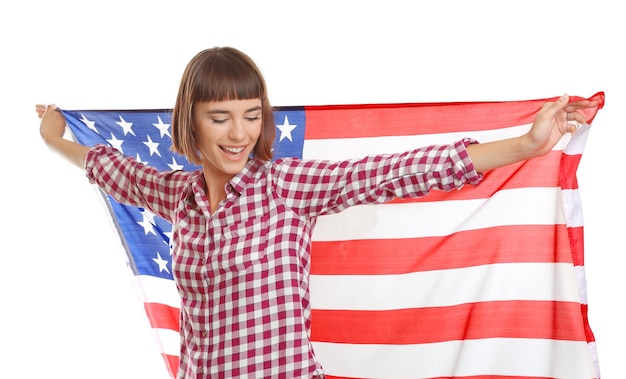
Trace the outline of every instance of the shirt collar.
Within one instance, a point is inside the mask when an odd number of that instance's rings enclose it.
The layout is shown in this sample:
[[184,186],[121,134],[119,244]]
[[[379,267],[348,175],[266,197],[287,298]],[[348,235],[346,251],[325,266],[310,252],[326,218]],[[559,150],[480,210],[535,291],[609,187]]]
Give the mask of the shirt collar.
[[[254,181],[255,174],[264,163],[262,160],[253,158],[254,159],[249,160],[242,170],[229,181],[225,186],[229,187],[239,195],[241,195],[245,187],[250,183]],[[197,194],[201,196],[205,196],[205,180],[201,169],[196,171],[196,175],[191,181],[186,197],[190,199],[194,197]],[[229,188],[225,188],[228,193]]]
[[264,162],[259,159],[254,158],[250,159],[241,171],[231,179],[227,186],[230,185],[235,192],[240,196],[246,186],[254,180],[254,175],[263,164]]

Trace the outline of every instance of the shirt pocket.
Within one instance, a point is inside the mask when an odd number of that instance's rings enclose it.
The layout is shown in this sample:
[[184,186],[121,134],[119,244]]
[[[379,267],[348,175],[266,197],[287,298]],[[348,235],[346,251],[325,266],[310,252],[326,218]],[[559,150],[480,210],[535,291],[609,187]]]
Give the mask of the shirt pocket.
[[252,265],[263,263],[267,261],[268,236],[270,224],[268,215],[249,219],[226,227],[220,241],[220,252],[217,258],[220,269],[228,271],[241,271],[249,269]]

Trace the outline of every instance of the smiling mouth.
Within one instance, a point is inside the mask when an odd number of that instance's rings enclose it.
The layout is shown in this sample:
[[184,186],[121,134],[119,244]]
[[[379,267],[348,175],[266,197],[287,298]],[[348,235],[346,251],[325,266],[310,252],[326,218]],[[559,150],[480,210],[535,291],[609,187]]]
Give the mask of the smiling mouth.
[[234,147],[220,146],[221,150],[225,152],[226,154],[234,157],[242,153],[245,149],[245,147]]

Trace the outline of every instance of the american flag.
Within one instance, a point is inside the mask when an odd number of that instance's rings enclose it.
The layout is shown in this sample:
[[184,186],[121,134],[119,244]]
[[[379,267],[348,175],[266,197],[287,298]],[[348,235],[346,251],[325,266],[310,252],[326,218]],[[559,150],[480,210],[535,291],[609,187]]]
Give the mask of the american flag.
[[[542,157],[488,172],[480,185],[448,193],[436,192],[419,200],[397,201],[382,205],[353,207],[342,213],[319,218],[314,233],[311,267],[312,333],[315,351],[330,378],[601,378],[595,343],[587,318],[582,211],[576,174],[593,118],[604,103],[603,91],[590,97],[601,101],[596,108],[584,111],[588,121],[574,136],[566,135],[551,152]],[[449,143],[468,136],[482,142],[517,136],[528,130],[542,104],[555,98],[518,101],[340,105],[274,108],[276,127],[275,156],[339,160],[412,149],[421,145]],[[146,210],[122,205],[104,195],[129,261],[138,294],[170,374],[174,378],[178,363],[179,298],[171,273],[170,224]],[[155,110],[62,110],[74,138],[85,145],[108,144],[144,163],[163,169],[193,170],[198,168],[170,150],[171,109]]]

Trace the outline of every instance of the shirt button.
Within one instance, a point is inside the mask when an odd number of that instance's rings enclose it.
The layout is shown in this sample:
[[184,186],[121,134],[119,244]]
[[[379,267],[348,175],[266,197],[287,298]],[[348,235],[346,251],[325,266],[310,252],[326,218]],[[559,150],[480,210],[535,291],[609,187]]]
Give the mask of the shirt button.
[[202,338],[206,338],[208,333],[206,332],[208,331],[205,330],[201,331],[201,336]]

